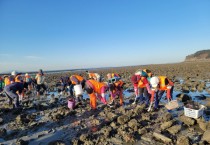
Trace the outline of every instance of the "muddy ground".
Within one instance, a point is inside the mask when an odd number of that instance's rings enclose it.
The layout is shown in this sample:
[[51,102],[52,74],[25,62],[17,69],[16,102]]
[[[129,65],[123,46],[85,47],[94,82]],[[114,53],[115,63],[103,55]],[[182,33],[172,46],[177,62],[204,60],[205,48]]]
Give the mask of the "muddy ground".
[[[46,74],[49,93],[44,95],[40,99],[36,98],[33,91],[27,93],[28,98],[24,98],[23,109],[13,110],[11,106],[7,105],[7,98],[2,96],[0,99],[0,144],[18,144],[22,145],[27,144],[32,145],[38,144],[43,145],[47,144],[51,145],[58,144],[60,145],[83,144],[89,145],[94,144],[108,144],[106,145],[119,144],[149,144],[177,144],[181,145],[194,144],[210,144],[210,125],[209,121],[210,107],[210,62],[191,62],[189,63],[181,63],[169,64],[134,66],[123,67],[104,69],[96,69],[91,71],[100,73],[104,78],[108,72],[115,72],[120,74],[125,82],[124,93],[126,102],[124,106],[117,104],[112,108],[104,105],[99,102],[97,110],[93,111],[90,109],[88,97],[84,103],[78,105],[74,110],[70,110],[67,106],[68,95],[58,96],[56,84],[61,76],[69,76],[76,73],[86,76],[85,71],[69,72],[63,72],[50,74]],[[156,75],[165,75],[175,82],[175,91],[173,97],[179,101],[180,107],[170,112],[164,107],[164,98],[159,111],[148,112],[144,105],[131,105],[134,97],[130,80],[131,75],[139,68],[143,69],[145,68],[149,69]],[[204,104],[207,108],[204,112],[205,117],[201,117],[197,119],[186,117],[184,114],[183,104],[188,98]]]

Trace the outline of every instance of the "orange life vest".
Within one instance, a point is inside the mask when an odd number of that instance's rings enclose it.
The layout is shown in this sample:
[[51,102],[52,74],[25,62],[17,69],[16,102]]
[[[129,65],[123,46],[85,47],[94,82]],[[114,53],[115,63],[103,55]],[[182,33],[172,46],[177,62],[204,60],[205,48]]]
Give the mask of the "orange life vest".
[[101,93],[101,89],[102,87],[106,87],[107,86],[106,83],[102,82],[99,82],[95,80],[87,80],[92,84],[94,92],[100,94]]
[[167,77],[165,76],[159,76],[159,81],[160,79],[159,85],[159,89],[162,90],[167,90],[167,87],[165,83],[165,79],[167,79]]
[[71,80],[73,79],[71,79],[73,76],[80,81],[78,82],[81,82],[83,80],[85,79],[81,76],[77,75],[72,75],[70,78],[70,79],[72,82],[72,84],[76,84],[77,83]]
[[121,88],[123,86],[124,82],[121,80],[118,81],[114,83],[116,87],[120,86]]
[[[142,82],[144,81],[140,79],[138,83],[138,87],[141,88],[145,88],[146,86],[147,85]],[[148,78],[143,78],[146,79]]]
[[11,83],[11,81],[9,76],[5,77],[4,80],[5,86],[12,84]]

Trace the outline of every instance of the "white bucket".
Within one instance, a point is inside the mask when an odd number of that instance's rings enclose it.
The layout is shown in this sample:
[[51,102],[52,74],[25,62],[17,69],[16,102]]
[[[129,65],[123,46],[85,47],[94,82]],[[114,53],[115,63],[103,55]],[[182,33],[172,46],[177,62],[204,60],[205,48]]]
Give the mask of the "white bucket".
[[74,88],[75,94],[76,96],[81,95],[83,94],[83,90],[81,84],[77,84],[79,85],[75,85]]

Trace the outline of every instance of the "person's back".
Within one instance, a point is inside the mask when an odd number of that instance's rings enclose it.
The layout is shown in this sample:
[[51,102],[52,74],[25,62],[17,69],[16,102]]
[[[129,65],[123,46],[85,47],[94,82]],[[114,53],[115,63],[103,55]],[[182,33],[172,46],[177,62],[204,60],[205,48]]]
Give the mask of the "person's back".
[[101,89],[102,87],[106,87],[107,85],[103,82],[99,82],[95,80],[89,80],[86,82],[90,82],[92,86],[92,87],[95,92],[100,94],[101,93]]
[[84,79],[82,76],[78,75],[72,75],[71,77],[70,75],[70,80],[73,85],[81,83]]
[[7,88],[10,88],[8,89],[14,92],[18,92],[17,91],[21,92],[23,89],[23,83],[19,82],[15,82],[7,86]]
[[45,76],[39,73],[38,73],[35,78],[36,79],[36,83],[39,85],[44,84],[45,78]]

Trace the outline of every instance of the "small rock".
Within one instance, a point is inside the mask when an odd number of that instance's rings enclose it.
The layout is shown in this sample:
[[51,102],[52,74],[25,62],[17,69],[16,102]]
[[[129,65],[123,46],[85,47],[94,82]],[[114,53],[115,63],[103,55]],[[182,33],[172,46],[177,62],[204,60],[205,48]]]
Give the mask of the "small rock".
[[129,119],[129,117],[125,115],[121,115],[123,116],[119,116],[117,119],[117,122],[122,125],[126,123]]
[[134,128],[138,126],[138,123],[136,119],[133,119],[129,121],[128,124],[129,127]]
[[181,129],[181,125],[177,125],[173,126],[168,129],[166,130],[173,135],[174,135],[180,131]]
[[198,122],[200,128],[204,131],[206,131],[208,126],[208,123],[201,121]]
[[153,135],[153,136],[159,140],[163,141],[165,143],[169,143],[173,141],[169,138],[159,133],[154,132]]
[[111,112],[110,111],[107,115],[107,117],[110,121],[111,120],[115,119],[117,115]]
[[174,121],[167,121],[169,122],[165,122],[161,125],[161,129],[164,130],[172,126],[173,122]]
[[47,144],[49,145],[66,145],[64,141],[60,140],[54,140],[56,141],[51,141],[51,142]]
[[16,145],[28,145],[28,141],[25,141],[21,139],[16,141]]
[[146,133],[147,133],[147,129],[145,128],[141,128],[143,129],[139,129],[138,132],[141,136],[142,135]]
[[163,122],[166,121],[170,121],[172,119],[172,115],[168,112],[164,113],[162,117],[159,119]]
[[210,143],[210,130],[208,130],[204,132],[202,139],[203,140],[209,143]]
[[84,142],[87,140],[88,136],[88,134],[82,134],[79,139]]
[[2,137],[8,134],[7,133],[7,132],[5,128],[0,128],[0,137]]
[[0,118],[0,124],[3,124],[4,122],[3,118]]
[[187,117],[183,115],[179,117],[180,121],[189,126],[194,125],[195,125],[196,121],[194,119]]
[[117,127],[115,122],[112,122],[110,125],[111,127],[115,129]]
[[177,145],[190,145],[190,143],[189,138],[185,136],[182,136],[178,138],[177,141]]

